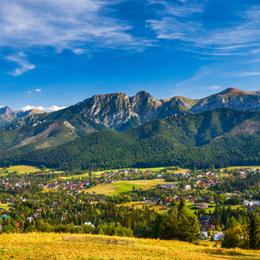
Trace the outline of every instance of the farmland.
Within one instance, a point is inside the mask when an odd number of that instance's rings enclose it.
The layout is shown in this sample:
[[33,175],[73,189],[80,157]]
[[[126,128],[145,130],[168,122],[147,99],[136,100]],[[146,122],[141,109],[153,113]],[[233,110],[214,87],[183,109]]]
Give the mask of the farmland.
[[2,167],[1,171],[5,170],[8,173],[26,174],[36,173],[40,171],[42,171],[38,168],[33,166],[20,165],[16,165],[18,166],[11,166],[7,168],[3,169]]
[[230,166],[232,167],[223,168],[221,169],[222,173],[224,171],[231,171],[239,169],[245,169],[243,170],[250,169],[258,169],[259,171],[260,167],[260,166]]
[[260,251],[253,251],[237,249],[224,249],[216,248],[210,243],[203,243],[199,245],[190,244],[185,242],[144,239],[113,237],[91,235],[61,234],[32,233],[30,234],[5,234],[0,236],[0,255],[1,259],[8,259],[12,258],[19,259],[168,259],[193,260],[203,259],[207,260],[220,259],[260,259]]
[[87,190],[88,192],[93,193],[107,195],[118,195],[118,194],[126,192],[131,191],[134,189],[138,189],[147,190],[160,184],[164,184],[166,182],[162,179],[155,179],[151,180],[144,180],[124,181],[120,181],[112,183],[106,184],[101,184]]

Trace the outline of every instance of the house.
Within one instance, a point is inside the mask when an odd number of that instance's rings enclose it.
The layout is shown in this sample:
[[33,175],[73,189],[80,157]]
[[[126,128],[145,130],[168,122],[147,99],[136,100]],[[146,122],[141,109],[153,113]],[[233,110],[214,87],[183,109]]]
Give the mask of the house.
[[199,217],[199,221],[201,230],[206,231],[207,231],[211,222],[211,216],[207,215],[203,215]]
[[201,240],[206,240],[208,237],[208,232],[206,231],[202,231],[201,234]]
[[161,188],[168,189],[172,189],[176,188],[176,186],[172,184],[164,184],[160,185]]
[[224,233],[222,232],[217,232],[219,233],[215,233],[213,237],[214,242],[215,241],[219,241],[223,239],[224,237]]
[[84,222],[84,225],[90,226],[94,228],[96,226],[91,222]]
[[198,203],[196,206],[200,209],[204,209],[208,208],[208,204],[206,203]]
[[184,190],[188,191],[186,190],[191,190],[191,185],[185,185],[184,188]]
[[243,204],[248,207],[256,207],[260,206],[260,201],[252,201],[244,200]]
[[2,214],[4,215],[1,215],[1,217],[3,221],[7,221],[10,217],[6,214]]

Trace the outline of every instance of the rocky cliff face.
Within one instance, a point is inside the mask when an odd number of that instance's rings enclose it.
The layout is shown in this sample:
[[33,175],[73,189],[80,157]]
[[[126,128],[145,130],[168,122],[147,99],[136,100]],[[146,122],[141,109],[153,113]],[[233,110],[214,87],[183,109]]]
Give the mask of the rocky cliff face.
[[219,108],[227,108],[235,110],[244,111],[260,111],[260,92],[258,91],[253,91],[249,92],[240,90],[235,88],[230,88],[226,90],[217,94],[204,98],[198,101],[191,109],[191,111],[195,113],[199,113],[204,111],[213,110]]
[[123,93],[118,93],[103,95],[96,95],[74,106],[73,110],[85,115],[89,116],[94,119],[96,123],[101,124],[109,128],[120,130],[140,125],[151,120],[159,119],[176,114],[181,114],[189,111],[194,101],[183,97],[175,97],[168,100],[159,100],[155,98],[150,94],[144,91],[140,91],[134,96],[130,97]]
[[124,129],[140,125],[151,120],[162,119],[174,115],[189,113],[197,113],[222,108],[226,108],[241,111],[260,111],[260,91],[254,91],[250,92],[240,90],[235,88],[229,88],[222,92],[202,99],[196,100],[178,96],[164,100],[158,100],[148,93],[144,91],[140,91],[134,97],[129,97],[125,94],[119,93],[95,96],[79,104],[82,110],[82,111],[94,119],[98,123],[105,125],[107,127],[118,130],[124,130]]
[[140,91],[135,95],[130,97],[123,93],[119,93],[96,95],[84,101],[60,111],[48,114],[41,111],[14,112],[9,108],[2,108],[0,111],[0,117],[1,127],[7,122],[9,129],[16,129],[25,126],[37,126],[43,124],[50,124],[57,120],[62,121],[66,120],[75,128],[87,133],[94,132],[105,128],[109,128],[121,131],[130,128],[138,126],[142,124],[153,120],[162,119],[170,116],[191,113],[198,113],[206,111],[213,110],[220,108],[227,108],[240,111],[260,111],[260,91],[250,92],[242,91],[233,87],[222,92],[199,100],[195,100],[178,96],[163,100],[159,100],[155,98],[150,94],[144,91]]
[[15,119],[16,116],[14,111],[9,107],[1,107],[0,110],[0,126],[2,126],[9,122],[10,122]]

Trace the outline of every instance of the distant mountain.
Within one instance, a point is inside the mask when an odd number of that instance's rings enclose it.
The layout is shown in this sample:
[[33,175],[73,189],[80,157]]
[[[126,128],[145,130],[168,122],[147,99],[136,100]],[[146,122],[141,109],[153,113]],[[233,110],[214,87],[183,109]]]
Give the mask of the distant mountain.
[[3,126],[8,123],[15,119],[16,116],[14,111],[9,107],[0,107],[0,127]]
[[118,93],[99,95],[94,96],[64,110],[56,112],[45,119],[56,117],[56,119],[60,117],[69,121],[73,125],[72,121],[77,124],[77,121],[81,121],[83,129],[85,120],[86,122],[86,127],[96,131],[96,126],[92,124],[120,131],[141,125],[144,123],[154,120],[163,119],[170,116],[191,113],[199,113],[205,111],[221,108],[227,108],[242,111],[260,111],[260,96],[259,92],[245,92],[235,88],[231,88],[219,93],[199,100],[195,100],[179,96],[163,100],[159,100],[155,98],[150,94],[144,91],[140,91],[134,96],[130,97],[123,93]]
[[[168,149],[183,149],[189,147],[199,147],[207,144],[224,134],[229,136],[229,140],[235,136],[250,137],[255,136],[259,129],[258,112],[260,108],[260,91],[247,92],[231,88],[217,94],[198,100],[178,96],[163,100],[159,100],[143,90],[131,97],[123,93],[97,95],[59,111],[48,113],[38,110],[33,110],[22,112],[14,111],[8,107],[0,108],[0,163],[3,158],[23,155],[33,152],[33,157],[37,155],[36,151],[58,151],[69,149],[67,158],[73,157],[82,158],[77,153],[78,149],[75,144],[82,146],[84,142],[91,143],[94,139],[101,147],[105,144],[101,140],[110,135],[111,139],[105,141],[113,151],[114,147],[110,140],[116,141],[120,139],[120,145],[117,149],[121,151],[121,146],[132,152],[131,157],[140,159],[144,156],[137,156],[140,149],[136,144],[134,153],[124,142],[137,142],[146,146],[144,142],[149,136],[149,146],[153,147],[153,151],[162,151],[165,157]],[[74,149],[67,148],[68,143]],[[252,115],[258,119],[251,120]],[[165,144],[167,148],[160,150]],[[103,161],[102,157],[96,161]],[[154,155],[154,160],[159,159]],[[89,146],[88,151],[93,150]],[[150,149],[147,153],[152,154]]]
[[197,102],[191,109],[192,112],[197,113],[209,110],[213,110],[219,108],[228,108],[241,111],[260,111],[260,92],[258,91],[242,91],[238,89],[234,88],[229,88],[219,93],[202,99]]
[[15,129],[43,124],[50,124],[57,120],[68,121],[78,132],[85,133],[91,133],[106,128],[121,131],[144,124],[153,120],[162,119],[170,116],[191,113],[199,113],[205,111],[221,108],[228,108],[240,111],[260,111],[260,95],[259,91],[251,92],[246,92],[235,88],[231,88],[222,92],[199,100],[195,100],[184,97],[177,96],[163,100],[159,100],[155,98],[150,94],[144,91],[140,91],[134,96],[130,97],[123,93],[117,93],[98,95],[89,98],[82,102],[59,111],[48,114],[38,110],[32,110],[24,112],[14,112],[9,108],[3,108],[2,126],[7,125],[7,129]]

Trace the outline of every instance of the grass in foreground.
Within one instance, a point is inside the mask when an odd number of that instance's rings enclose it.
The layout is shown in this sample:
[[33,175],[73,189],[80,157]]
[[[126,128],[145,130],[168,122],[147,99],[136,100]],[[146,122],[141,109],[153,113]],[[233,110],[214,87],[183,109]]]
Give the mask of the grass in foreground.
[[133,190],[133,188],[146,190],[151,188],[159,184],[162,184],[166,182],[162,179],[154,179],[150,180],[139,180],[123,181],[119,181],[107,184],[101,184],[93,187],[85,191],[90,192],[95,192],[96,194],[113,195],[117,195],[121,193],[126,192]]
[[236,249],[223,249],[213,248],[213,244],[195,245],[183,242],[175,241],[168,241],[145,239],[126,238],[86,235],[62,234],[31,233],[29,234],[6,234],[0,235],[0,259],[89,259],[162,259],[197,260],[202,259],[206,260],[223,259],[239,259],[243,260],[250,259],[260,259],[260,251],[251,251]]

